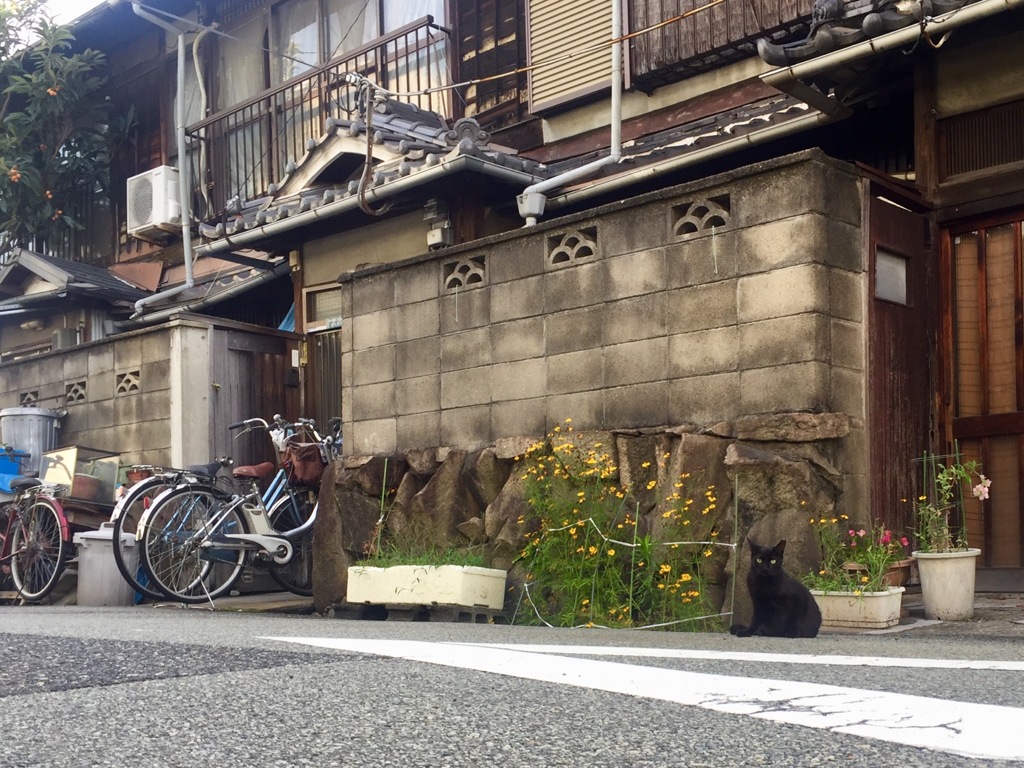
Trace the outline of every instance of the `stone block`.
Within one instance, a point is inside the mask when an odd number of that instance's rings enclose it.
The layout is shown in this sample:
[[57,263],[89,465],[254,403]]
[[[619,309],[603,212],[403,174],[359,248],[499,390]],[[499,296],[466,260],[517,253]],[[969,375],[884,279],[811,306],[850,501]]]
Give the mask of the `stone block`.
[[497,442],[502,439],[509,440],[515,436],[533,435],[537,436],[529,439],[527,447],[545,433],[547,415],[545,398],[539,397],[531,399],[521,399],[506,401],[495,401],[491,407],[491,433],[496,442],[496,451],[499,458],[510,458],[521,453],[525,448],[518,448],[516,453],[508,454],[509,446],[507,442],[497,447]]
[[606,270],[604,301],[609,301],[661,291],[665,285],[666,261],[664,248],[653,248],[645,250],[621,255],[607,256],[601,262]]
[[440,326],[439,305],[437,301],[427,301],[400,305],[396,308],[395,321],[395,340],[400,342],[434,336],[438,334]]
[[666,380],[605,389],[604,423],[613,424],[620,428],[658,426],[668,423],[669,409],[669,384]]
[[672,335],[694,331],[733,325],[737,322],[737,280],[725,280],[714,283],[673,290],[665,294],[666,333]]
[[861,179],[855,175],[835,169],[826,170],[824,199],[826,211],[831,219],[845,222],[859,228],[862,222],[863,191]]
[[530,233],[512,240],[497,244],[491,248],[488,258],[490,281],[492,286],[500,283],[522,280],[545,273],[546,258],[545,237],[544,233]]
[[403,379],[439,373],[441,362],[441,339],[437,337],[429,337],[401,343],[395,345],[395,375],[397,379]]
[[395,396],[396,414],[400,417],[404,415],[440,411],[440,376],[435,374],[414,378],[399,380],[395,382]]
[[701,424],[730,419],[736,414],[739,405],[740,383],[740,372],[730,372],[700,376],[672,380],[669,392],[669,417],[665,423],[676,424],[690,422]]
[[859,323],[863,321],[866,298],[866,290],[868,283],[868,275],[864,272],[851,272],[832,268],[828,273],[830,301],[830,313],[835,317]]
[[668,236],[669,222],[665,204],[660,201],[637,207],[632,207],[606,214],[600,222],[598,231],[600,239],[601,253],[605,256],[631,253],[658,247],[665,243]]
[[[170,347],[170,334],[165,331],[147,334],[142,337],[142,363],[156,362],[162,359],[167,359],[171,358]],[[113,368],[113,347],[109,343],[91,350],[91,357],[99,357],[99,365],[107,364],[108,368]],[[90,364],[91,369],[93,364],[92,360]]]
[[732,224],[738,227],[747,227],[810,212],[827,213],[828,176],[839,171],[821,162],[812,159],[746,176],[731,189]]
[[[580,429],[595,429],[605,424],[604,391],[599,388],[583,392],[561,395],[549,395],[546,399],[546,424],[552,426],[564,423],[566,418],[572,418],[575,425]],[[546,427],[540,434],[546,434]]]
[[[491,381],[489,369],[486,365],[481,367],[445,372],[440,375],[441,404],[442,412],[450,409],[461,408],[489,403],[491,399],[490,388]],[[450,444],[463,447],[458,443]]]
[[602,340],[602,310],[599,305],[549,314],[545,319],[545,352],[549,355],[553,355],[590,349],[599,351]]
[[362,276],[353,281],[352,300],[352,311],[354,315],[362,315],[384,311],[395,307],[395,286],[394,275],[389,272],[382,272]]
[[560,267],[550,270],[545,277],[544,290],[545,310],[548,314],[570,309],[600,303],[605,296],[605,269],[600,263],[586,263]]
[[491,356],[490,327],[483,327],[444,335],[441,340],[441,370],[445,372],[482,366],[491,364]]
[[490,322],[490,289],[487,285],[473,288],[445,291],[440,300],[440,327],[442,335],[450,334],[469,329],[487,327]]
[[801,265],[739,278],[737,290],[737,306],[738,320],[742,323],[808,312],[827,313],[829,304],[828,285],[828,269],[819,265]]
[[827,219],[820,213],[806,213],[801,215],[771,221],[741,230],[738,237],[738,262],[740,274],[747,275],[774,270],[783,267],[814,262],[824,263],[829,259],[827,231]]
[[543,397],[546,393],[546,361],[542,358],[531,359],[493,365],[489,368],[491,380],[490,391],[491,399],[495,402],[502,402]]
[[614,387],[645,382],[662,381],[668,379],[668,354],[669,344],[666,336],[652,339],[639,340],[606,347],[604,351],[604,386]]
[[360,421],[382,419],[394,416],[396,412],[395,407],[395,382],[390,381],[353,387],[351,391],[352,407],[352,415],[355,420]]
[[[89,377],[89,395],[90,403],[115,397],[115,375],[111,370],[93,375]],[[165,375],[163,379],[165,389],[169,386]]]
[[738,235],[736,231],[727,230],[722,232],[684,240],[668,245],[665,250],[665,276],[664,285],[668,288],[677,288],[708,284],[736,277],[738,273]]
[[829,365],[819,362],[804,362],[751,370],[741,372],[740,412],[747,414],[805,410],[813,411],[828,410],[830,406],[830,388]]
[[357,420],[346,420],[345,447],[346,453],[360,455],[390,454],[397,450],[397,420],[393,418],[380,419],[363,421]]
[[447,408],[441,412],[441,445],[452,446],[458,446],[467,450],[474,450],[485,446],[491,443],[492,437],[490,431],[490,407],[486,405],[479,405],[470,407],[457,407]]
[[735,325],[698,331],[671,336],[669,340],[669,378],[674,379],[685,378],[734,371],[738,369],[739,351],[738,339],[739,331]]
[[851,420],[847,414],[831,412],[823,413],[791,412],[770,414],[742,415],[734,421],[735,437],[741,440],[767,442],[813,442],[843,438],[850,434]]
[[[114,370],[114,364],[113,345],[108,343],[91,348],[88,353],[88,374],[91,376],[105,372],[110,372]],[[151,362],[155,360],[168,357],[166,354],[150,357],[150,350],[145,346],[147,362]]]
[[87,414],[88,428],[90,431],[120,426],[115,417],[116,410],[112,399],[92,401],[87,410]]
[[598,390],[602,387],[604,379],[603,357],[600,350],[583,351],[549,356],[547,360],[547,392],[553,395]]
[[394,380],[396,369],[396,345],[387,345],[356,351],[351,355],[352,385],[357,386]]
[[491,348],[492,360],[496,363],[505,362],[543,356],[545,348],[545,320],[542,316],[522,319],[491,325]]
[[865,271],[867,262],[867,247],[863,231],[860,227],[843,222],[829,219],[826,224],[827,239],[826,256],[824,260],[829,266],[856,272]]
[[340,365],[340,386],[344,389],[350,388],[353,384],[353,362],[355,353],[351,352],[343,352],[341,356]]
[[441,441],[441,415],[439,411],[416,413],[401,412],[397,419],[396,432],[397,444],[407,449],[423,449],[436,447]]
[[114,419],[118,425],[125,426],[136,423],[143,420],[148,417],[147,410],[149,409],[142,407],[147,398],[138,394],[132,394],[118,397],[113,400]]
[[[140,387],[143,392],[152,392],[169,389],[171,385],[170,376],[170,361],[165,359],[143,364],[140,371]],[[113,380],[111,380],[111,386],[108,392],[113,393]],[[221,381],[222,385],[227,383]]]
[[831,371],[831,408],[846,413],[857,419],[866,419],[866,403],[867,389],[863,372],[843,368],[833,367]]
[[862,324],[833,319],[830,323],[831,339],[831,353],[828,359],[834,366],[859,371],[864,370],[865,350],[864,329]]
[[602,307],[602,343],[607,345],[652,338],[665,335],[666,323],[666,298],[669,294],[659,292],[608,303]]
[[776,318],[741,324],[739,328],[739,368],[744,369],[761,368],[811,360],[826,362],[830,360],[830,323],[827,317],[813,312]]
[[350,323],[352,327],[352,350],[357,351],[388,345],[395,343],[395,310],[391,309],[367,314],[358,314],[352,317]]
[[512,282],[506,282],[491,286],[491,322],[498,323],[514,319],[538,316],[544,313],[544,277],[540,274]]
[[429,302],[438,298],[440,289],[440,282],[438,278],[438,264],[434,262],[424,262],[418,264],[408,265],[396,270],[392,273],[392,279],[394,283],[394,293],[396,306],[408,305],[423,302]]
[[113,353],[114,357],[113,364],[116,370],[124,369],[141,366],[143,355],[143,343],[144,337],[140,336],[134,336],[113,342]]

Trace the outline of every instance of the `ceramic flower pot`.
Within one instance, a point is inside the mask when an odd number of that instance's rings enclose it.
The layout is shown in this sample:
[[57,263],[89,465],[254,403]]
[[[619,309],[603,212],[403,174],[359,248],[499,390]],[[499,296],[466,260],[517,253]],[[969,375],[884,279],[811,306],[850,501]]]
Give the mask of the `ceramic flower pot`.
[[364,566],[351,566],[348,570],[347,601],[353,603],[396,605],[455,605],[471,607],[478,606],[500,611],[504,602],[507,572],[503,570],[457,565],[430,566],[401,565],[383,568]]
[[912,553],[917,560],[926,618],[956,621],[969,620],[973,617],[976,559],[980,554],[980,549],[970,549],[948,552],[928,552],[916,551]]
[[816,590],[810,590],[822,614],[822,626],[867,629],[883,629],[897,625],[900,619],[902,598],[905,588],[901,587],[889,587],[887,591],[856,594],[849,592],[827,592]]

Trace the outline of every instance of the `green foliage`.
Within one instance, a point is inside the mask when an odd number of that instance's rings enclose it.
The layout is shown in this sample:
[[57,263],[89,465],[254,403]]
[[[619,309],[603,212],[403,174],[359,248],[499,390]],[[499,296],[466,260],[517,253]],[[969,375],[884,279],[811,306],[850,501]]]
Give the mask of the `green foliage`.
[[718,626],[707,597],[701,566],[712,554],[717,533],[706,523],[715,504],[714,487],[705,490],[703,510],[696,512],[694,498],[686,494],[687,475],[680,478],[654,523],[638,520],[630,489],[617,485],[618,470],[600,442],[578,448],[572,435],[571,419],[523,455],[520,466],[532,515],[519,521],[528,540],[520,559],[527,571],[527,600],[517,613],[525,623],[545,622],[555,626],[668,627],[697,630]]
[[0,99],[0,254],[15,246],[55,239],[65,230],[82,228],[76,211],[80,201],[105,190],[113,133],[109,127],[106,101],[102,98],[104,54],[90,49],[77,53],[72,50],[73,37],[68,29],[51,23],[42,13],[40,0],[0,0],[0,7]]
[[814,517],[810,518],[810,523],[814,530],[820,546],[822,561],[820,569],[805,576],[804,581],[809,588],[829,592],[846,592],[857,594],[887,591],[886,575],[891,566],[907,556],[906,549],[909,543],[906,537],[898,537],[879,524],[868,530],[864,528],[856,529],[851,527],[847,515]]
[[[965,485],[971,489],[971,495],[982,502],[988,499],[992,481],[979,472],[978,461],[960,461],[958,453],[950,463],[942,464],[934,454],[926,453],[922,459],[923,486],[925,491],[917,500],[915,505],[916,537],[919,550],[926,552],[946,552],[967,549],[966,527],[963,523],[963,489]],[[954,511],[959,511],[959,521],[953,518]]]

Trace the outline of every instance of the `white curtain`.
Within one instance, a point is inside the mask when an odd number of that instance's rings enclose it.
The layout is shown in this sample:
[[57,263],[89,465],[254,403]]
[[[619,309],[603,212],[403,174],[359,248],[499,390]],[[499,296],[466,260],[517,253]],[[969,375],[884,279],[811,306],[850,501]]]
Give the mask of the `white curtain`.
[[385,0],[384,7],[384,31],[389,32],[430,14],[434,19],[435,23],[445,25],[444,0]]
[[325,58],[330,59],[361,47],[379,36],[379,17],[377,0],[325,0],[325,12],[327,19],[329,49]]
[[273,36],[272,49],[276,53],[272,58],[271,70],[273,74],[272,84],[276,85],[301,74],[316,65],[320,59],[319,31],[317,21],[317,0],[292,0],[274,8],[272,23]]
[[264,91],[263,60],[263,37],[265,25],[261,16],[231,31],[232,38],[220,37],[219,47],[217,109],[222,111]]

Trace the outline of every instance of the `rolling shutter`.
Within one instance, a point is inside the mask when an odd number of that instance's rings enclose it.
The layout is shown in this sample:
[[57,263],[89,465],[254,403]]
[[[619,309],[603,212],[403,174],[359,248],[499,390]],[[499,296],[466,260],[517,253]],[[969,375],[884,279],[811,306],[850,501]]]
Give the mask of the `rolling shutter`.
[[[530,63],[535,66],[530,77],[531,111],[536,113],[609,87],[611,70],[609,45],[598,45],[611,40],[611,6],[609,0],[529,0]],[[596,49],[579,53],[598,44]]]

